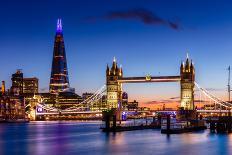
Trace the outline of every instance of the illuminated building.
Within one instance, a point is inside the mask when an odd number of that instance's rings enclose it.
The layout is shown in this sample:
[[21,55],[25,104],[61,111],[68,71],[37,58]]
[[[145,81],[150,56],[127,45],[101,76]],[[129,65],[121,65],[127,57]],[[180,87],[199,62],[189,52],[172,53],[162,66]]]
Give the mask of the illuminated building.
[[181,64],[180,70],[181,82],[180,80],[181,88],[181,107],[182,107],[186,110],[193,110],[195,109],[194,104],[194,91],[195,71],[194,66],[191,60],[191,63],[187,54],[187,56],[186,61]]
[[47,93],[41,93],[39,94],[43,97],[44,101],[45,104],[50,106],[54,106],[60,109],[65,109],[73,106],[81,102],[82,101],[83,101],[81,96],[78,95],[74,93],[70,92],[60,92],[59,95]]
[[128,101],[128,94],[125,92],[123,92],[122,97],[122,107],[123,109],[127,109]]
[[83,100],[87,99],[93,95],[93,93],[91,93],[85,92],[87,93],[83,93],[82,96]]
[[[102,99],[97,100],[96,102],[92,102],[91,106],[89,107],[91,111],[92,110],[106,110],[107,109],[106,102],[106,95],[104,95],[100,98]],[[89,98],[93,95],[95,94],[93,93],[89,93],[87,92],[82,94],[82,99],[85,100]]]
[[20,96],[5,95],[0,97],[0,120],[11,120],[24,119],[26,115],[25,114],[25,110],[24,97]]
[[138,103],[135,99],[133,102],[128,102],[127,109],[130,110],[138,110]]
[[116,60],[114,57],[113,63],[111,68],[110,70],[108,65],[107,64],[106,75],[107,95],[107,105],[109,109],[114,108],[116,108],[121,107],[117,105],[120,104],[121,104],[122,94],[122,84],[118,82],[118,79],[123,75],[121,66],[120,69],[117,64]]
[[2,82],[0,100],[0,120],[11,121],[19,119],[24,119],[26,115],[25,110],[25,102],[23,94],[23,74],[21,70],[17,70],[16,73],[12,74],[11,81],[12,81],[12,85],[10,89],[10,91],[6,91],[5,84],[5,83],[3,80]]
[[[38,93],[38,79],[34,77],[35,78],[25,78],[24,79],[23,74],[21,70],[17,70],[16,73],[12,74],[12,79],[11,77],[12,83],[11,90],[11,94],[16,95],[22,95],[23,93],[27,94],[28,93]],[[2,89],[2,90],[6,88],[3,87],[5,84],[2,84]]]
[[51,72],[50,85],[49,92],[55,94],[61,92],[68,91],[69,89],[69,81],[68,76],[67,63],[65,49],[63,34],[61,19],[58,19],[57,24],[55,39],[53,52],[53,56]]
[[25,108],[24,97],[20,96],[20,97],[15,96],[11,96],[10,99],[10,103],[7,105],[11,106],[9,108],[10,112],[9,110],[9,119],[21,119],[25,118]]
[[23,92],[23,72],[22,74],[21,70],[18,69],[16,72],[17,73],[12,74],[12,76],[11,81],[12,79],[11,93],[15,95],[21,95]]
[[35,78],[23,78],[23,93],[32,93],[33,94],[38,93],[38,78],[34,77]]

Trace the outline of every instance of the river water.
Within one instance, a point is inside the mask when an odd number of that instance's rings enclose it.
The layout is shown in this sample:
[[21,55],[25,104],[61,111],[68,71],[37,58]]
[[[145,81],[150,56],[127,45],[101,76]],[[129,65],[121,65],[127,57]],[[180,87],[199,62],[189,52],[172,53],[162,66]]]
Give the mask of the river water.
[[32,122],[24,124],[0,124],[0,155],[12,155],[16,154],[23,155],[67,155],[71,154],[78,155],[128,155],[144,155],[148,154],[155,155],[196,155],[200,154],[217,155],[232,154],[232,134],[212,134],[207,130],[199,132],[190,133],[173,135],[168,136],[160,133],[160,130],[154,129],[122,132],[113,134],[113,133],[108,134],[104,133],[99,129],[101,122],[90,122],[68,121],[58,121],[54,122]]

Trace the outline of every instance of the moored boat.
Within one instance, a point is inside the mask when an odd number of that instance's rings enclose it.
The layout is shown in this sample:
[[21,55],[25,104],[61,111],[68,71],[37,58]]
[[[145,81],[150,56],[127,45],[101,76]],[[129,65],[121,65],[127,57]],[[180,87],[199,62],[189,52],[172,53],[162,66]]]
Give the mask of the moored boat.
[[10,123],[26,123],[30,121],[29,119],[8,119],[10,120],[5,120],[5,122]]

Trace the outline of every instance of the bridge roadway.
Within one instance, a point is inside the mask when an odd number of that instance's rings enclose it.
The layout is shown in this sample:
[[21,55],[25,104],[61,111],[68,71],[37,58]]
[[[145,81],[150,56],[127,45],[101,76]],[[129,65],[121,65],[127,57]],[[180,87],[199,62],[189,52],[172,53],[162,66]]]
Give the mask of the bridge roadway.
[[142,83],[147,82],[177,82],[181,80],[181,77],[179,76],[147,76],[145,77],[125,77],[118,79],[118,82],[123,83],[135,83],[144,82]]
[[103,112],[101,111],[76,111],[72,112],[37,112],[36,115],[53,115],[68,114],[100,114]]
[[[225,113],[232,112],[232,110],[197,110],[197,113]],[[174,112],[177,110],[170,110],[166,111],[164,110],[161,110],[157,111],[153,111],[156,112]]]
[[232,112],[232,110],[197,110],[198,113],[225,113]]
[[[197,110],[197,113],[225,113],[232,112],[232,110]],[[164,110],[160,110],[156,111],[152,111],[155,112],[174,112],[177,110],[166,110],[168,111]]]
[[[100,114],[103,112],[101,111],[73,111],[59,112],[55,111],[57,112],[37,112],[36,115],[53,115],[68,114]],[[197,113],[225,113],[232,112],[232,110],[197,110]],[[168,112],[176,112],[176,110],[158,110],[154,111],[152,110],[150,111],[122,111],[125,112],[135,112],[142,113],[146,113],[150,112],[148,113],[161,112],[161,113]]]
[[[37,112],[36,115],[57,115],[62,114],[60,115],[65,114],[100,114],[103,112],[99,110],[100,111],[72,111],[58,112],[57,111],[51,112]],[[125,112],[136,112],[143,113],[152,112],[150,111],[122,111]]]

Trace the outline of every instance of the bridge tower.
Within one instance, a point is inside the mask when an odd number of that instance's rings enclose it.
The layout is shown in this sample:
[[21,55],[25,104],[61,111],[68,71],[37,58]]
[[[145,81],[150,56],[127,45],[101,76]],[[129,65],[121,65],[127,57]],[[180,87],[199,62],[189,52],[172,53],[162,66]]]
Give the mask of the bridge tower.
[[194,102],[194,94],[195,70],[194,66],[192,62],[193,61],[189,59],[188,54],[186,60],[187,61],[181,63],[180,72],[181,82],[180,80],[181,88],[181,107],[185,109],[183,110],[193,110],[195,109]]
[[119,109],[121,109],[122,99],[122,84],[117,80],[123,76],[122,67],[119,68],[117,64],[116,60],[114,57],[113,63],[111,68],[111,70],[107,64],[106,74],[106,78],[107,96],[107,108],[110,109],[114,108]]

